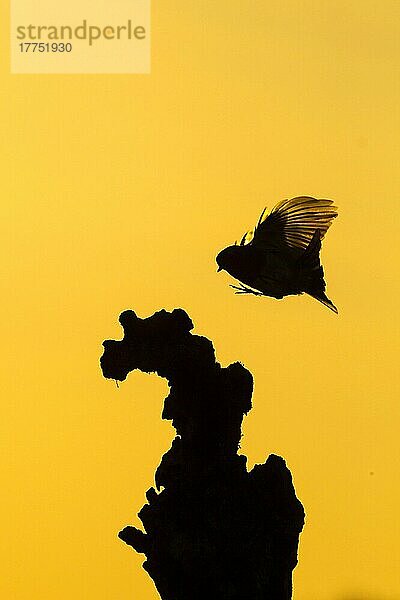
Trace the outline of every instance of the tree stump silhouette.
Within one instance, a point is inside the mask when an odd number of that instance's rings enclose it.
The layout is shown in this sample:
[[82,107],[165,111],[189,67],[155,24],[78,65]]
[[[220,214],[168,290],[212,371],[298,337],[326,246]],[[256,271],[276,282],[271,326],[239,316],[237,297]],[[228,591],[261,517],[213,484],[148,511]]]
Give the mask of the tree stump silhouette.
[[143,566],[153,580],[162,600],[208,600],[213,597],[223,600],[290,600],[292,596],[292,571],[297,563],[298,538],[304,523],[304,510],[295,493],[290,472],[282,458],[271,454],[264,464],[255,466],[249,473],[246,468],[246,457],[238,454],[243,416],[252,409],[253,376],[240,362],[224,368],[216,361],[213,345],[207,338],[192,334],[193,323],[183,309],[175,309],[170,313],[162,310],[145,319],[139,319],[133,311],[124,311],[119,318],[125,337],[120,341],[106,340],[100,362],[104,377],[122,381],[135,369],[148,373],[154,373],[168,380],[170,392],[165,400],[162,417],[171,421],[177,433],[170,449],[165,453],[155,474],[155,487],[146,492],[147,504],[138,512],[145,531],[127,525],[118,536],[138,552],[147,556]]

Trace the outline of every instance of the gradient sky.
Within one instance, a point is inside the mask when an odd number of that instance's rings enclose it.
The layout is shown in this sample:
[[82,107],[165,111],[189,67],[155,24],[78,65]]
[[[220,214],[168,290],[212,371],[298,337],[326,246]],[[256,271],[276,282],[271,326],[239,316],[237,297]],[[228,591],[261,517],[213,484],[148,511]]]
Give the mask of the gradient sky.
[[[242,448],[251,466],[272,452],[285,456],[307,516],[295,576],[295,600],[397,600],[400,596],[399,565],[399,318],[398,307],[399,109],[400,3],[395,1],[331,1],[157,0],[153,7],[152,75],[9,75],[8,5],[1,3],[0,104],[2,175],[1,291],[3,314],[1,355],[3,399],[0,437],[3,479],[1,597],[11,600],[156,600],[158,596],[137,555],[115,537],[126,523],[135,523],[154,472],[175,433],[170,424],[159,419],[167,382],[136,372],[119,388],[102,378],[98,363],[102,339],[121,336],[117,316],[129,307],[143,317],[160,308],[184,307],[196,324],[196,332],[212,339],[223,365],[240,359],[255,376],[254,409],[245,420]],[[264,206],[300,194],[334,199],[341,212],[323,242],[322,258],[330,297],[340,310],[338,317],[310,297],[290,297],[283,300],[234,296],[227,273],[216,274],[215,254],[252,227]]]

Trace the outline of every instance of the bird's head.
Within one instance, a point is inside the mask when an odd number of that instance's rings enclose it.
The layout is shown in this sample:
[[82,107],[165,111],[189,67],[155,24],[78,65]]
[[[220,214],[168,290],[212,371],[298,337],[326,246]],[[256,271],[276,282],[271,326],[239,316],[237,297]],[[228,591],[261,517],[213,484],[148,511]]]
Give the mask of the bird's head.
[[235,245],[227,247],[223,250],[217,255],[216,260],[218,267],[217,272],[222,271],[220,270],[225,270],[229,272],[231,267],[237,263],[238,254],[240,253],[240,246]]

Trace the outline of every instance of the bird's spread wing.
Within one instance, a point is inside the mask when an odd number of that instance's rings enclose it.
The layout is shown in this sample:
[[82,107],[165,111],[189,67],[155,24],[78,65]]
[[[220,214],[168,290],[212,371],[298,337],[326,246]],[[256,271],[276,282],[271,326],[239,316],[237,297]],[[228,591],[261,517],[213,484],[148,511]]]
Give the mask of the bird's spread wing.
[[272,246],[276,243],[285,244],[293,248],[307,248],[316,230],[320,231],[321,240],[323,238],[331,223],[338,213],[333,201],[324,199],[317,199],[310,197],[303,196],[279,202],[266,217],[264,210],[254,231],[253,237],[250,242],[246,236],[242,239],[241,245],[247,244]]

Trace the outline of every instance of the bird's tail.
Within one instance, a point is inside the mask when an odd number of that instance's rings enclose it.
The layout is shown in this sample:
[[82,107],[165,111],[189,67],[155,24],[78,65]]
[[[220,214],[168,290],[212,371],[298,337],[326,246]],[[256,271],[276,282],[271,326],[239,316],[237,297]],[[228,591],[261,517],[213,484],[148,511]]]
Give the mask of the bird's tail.
[[326,286],[324,278],[324,273],[323,268],[320,263],[321,236],[319,230],[316,230],[308,246],[300,258],[301,275],[302,279],[302,285],[304,292],[308,294],[326,306],[338,315],[338,310],[331,300],[326,296],[325,291]]
[[326,295],[324,292],[320,292],[316,293],[306,292],[307,293],[314,298],[326,306],[331,310],[337,314],[338,314],[338,310],[336,306],[333,303]]

